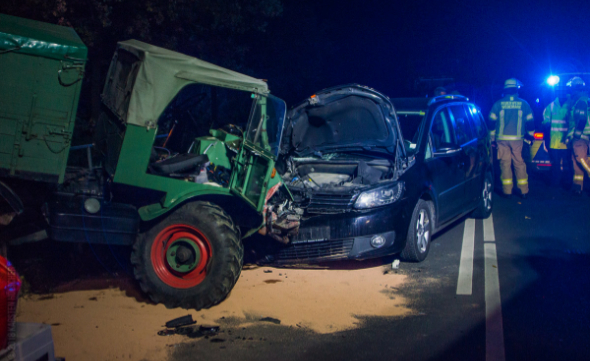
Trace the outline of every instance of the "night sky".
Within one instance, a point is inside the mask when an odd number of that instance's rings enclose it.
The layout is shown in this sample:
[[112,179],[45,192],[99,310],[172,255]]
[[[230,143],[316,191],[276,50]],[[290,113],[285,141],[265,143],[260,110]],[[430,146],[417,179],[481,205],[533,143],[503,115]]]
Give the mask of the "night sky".
[[[439,1],[411,0],[401,1],[281,0],[283,10],[279,16],[267,17],[263,14],[244,11],[247,23],[267,22],[266,32],[224,33],[216,23],[222,22],[230,29],[234,20],[225,10],[235,8],[254,8],[264,2],[253,0],[199,0],[182,2],[192,6],[194,17],[179,17],[184,23],[169,22],[162,28],[157,28],[152,19],[153,31],[143,39],[141,29],[125,33],[126,25],[138,22],[124,9],[136,6],[144,11],[143,2],[104,0],[114,8],[110,36],[104,39],[100,46],[91,44],[91,63],[97,54],[103,55],[104,74],[117,41],[136,38],[164,47],[176,28],[199,27],[198,35],[181,34],[177,50],[269,81],[271,91],[292,106],[322,88],[353,82],[372,87],[392,97],[426,95],[415,88],[415,81],[421,77],[449,77],[455,79],[454,87],[480,105],[486,113],[501,94],[504,80],[514,76],[526,84],[520,94],[532,104],[541,97],[540,108],[549,98],[543,94],[541,85],[550,73],[590,71],[590,4],[586,1],[473,1],[463,0]],[[37,20],[57,22],[60,15],[55,15],[60,3],[68,4],[63,15],[79,30],[91,22],[94,30],[109,30],[83,11],[82,0],[3,0],[0,4],[0,11]],[[214,20],[207,18],[206,8],[221,4]],[[157,4],[165,7],[172,2],[157,0]],[[205,9],[202,16],[198,9]]]
[[[285,84],[280,77],[270,78],[271,88],[290,101],[300,100],[321,88],[353,82],[370,86],[392,97],[416,95],[413,85],[417,77],[453,76],[461,90],[465,89],[486,111],[499,96],[505,78],[516,77],[526,84],[521,94],[532,104],[539,95],[541,84],[551,72],[588,71],[590,55],[590,5],[585,2],[578,5],[572,2],[480,1],[414,1],[390,2],[371,0],[348,2],[329,0],[311,2],[286,0],[283,17],[270,24],[267,36],[285,44],[284,51],[293,51],[293,61],[281,67],[287,72],[304,72],[315,65],[308,58],[314,59],[321,71],[313,72],[316,76],[296,86],[299,94],[289,90],[292,85]],[[272,52],[265,57],[267,61],[272,61]],[[305,24],[314,24],[309,31]]]

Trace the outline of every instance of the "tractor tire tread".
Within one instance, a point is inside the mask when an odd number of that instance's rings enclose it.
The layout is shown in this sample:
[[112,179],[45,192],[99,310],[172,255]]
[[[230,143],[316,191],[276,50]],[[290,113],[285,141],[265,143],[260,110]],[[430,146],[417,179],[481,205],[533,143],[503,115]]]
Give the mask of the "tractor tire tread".
[[[202,309],[209,308],[222,302],[228,295],[239,278],[243,263],[244,248],[240,238],[240,231],[231,218],[222,208],[210,202],[196,201],[185,204],[145,232],[140,234],[133,247],[131,262],[134,266],[134,274],[143,292],[149,295],[150,299],[156,303],[162,303],[168,308]],[[202,223],[218,239],[212,239],[211,234],[206,235],[214,249],[212,263],[216,264],[218,269],[207,275],[203,282],[188,289],[176,289],[161,282],[151,268],[151,260],[147,257],[155,236],[162,229],[169,225],[176,223],[192,224],[195,220]]]

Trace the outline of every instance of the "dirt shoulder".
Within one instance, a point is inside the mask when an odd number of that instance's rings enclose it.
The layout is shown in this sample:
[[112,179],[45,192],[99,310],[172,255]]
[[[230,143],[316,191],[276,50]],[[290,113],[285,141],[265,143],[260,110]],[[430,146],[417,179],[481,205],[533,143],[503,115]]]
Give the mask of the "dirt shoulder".
[[349,270],[321,269],[280,269],[267,267],[244,269],[237,285],[225,301],[211,309],[199,311],[178,309],[170,310],[161,305],[153,305],[143,297],[132,279],[118,279],[111,282],[103,280],[87,280],[59,286],[53,294],[43,295],[32,295],[19,299],[17,322],[40,322],[52,325],[56,354],[69,360],[164,360],[176,344],[187,341],[186,337],[177,335],[163,337],[156,334],[168,320],[191,313],[199,325],[220,325],[222,330],[241,329],[270,322],[288,327],[296,327],[323,334],[352,329],[358,326],[359,318],[367,316],[402,316],[410,313],[405,301],[396,291],[405,281],[405,276],[386,272],[387,266],[377,266],[372,268]]

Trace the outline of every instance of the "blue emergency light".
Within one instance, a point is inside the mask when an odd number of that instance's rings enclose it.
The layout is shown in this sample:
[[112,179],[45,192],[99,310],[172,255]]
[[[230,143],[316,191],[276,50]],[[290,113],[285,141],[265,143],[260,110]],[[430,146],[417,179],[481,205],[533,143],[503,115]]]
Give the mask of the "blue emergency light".
[[547,78],[547,84],[550,86],[554,86],[558,84],[560,80],[559,76],[555,75],[552,75]]

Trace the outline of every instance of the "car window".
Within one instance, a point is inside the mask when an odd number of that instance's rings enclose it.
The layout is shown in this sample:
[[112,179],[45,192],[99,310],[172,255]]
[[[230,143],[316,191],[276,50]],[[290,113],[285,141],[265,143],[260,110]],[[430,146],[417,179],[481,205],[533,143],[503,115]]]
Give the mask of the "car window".
[[427,142],[426,147],[425,155],[425,159],[428,159],[432,157],[432,150],[430,142]]
[[424,117],[424,112],[407,112],[401,111],[397,114],[401,131],[404,138],[405,147],[407,153],[412,154],[418,152],[418,142]]
[[452,116],[454,121],[455,127],[456,136],[458,145],[463,145],[469,142],[475,138],[474,132],[472,131],[464,105],[454,105],[449,107]]
[[450,116],[447,109],[445,108],[437,113],[434,117],[432,125],[430,134],[432,142],[433,151],[435,152],[442,148],[447,148],[452,147],[456,145],[455,141],[454,132]]

